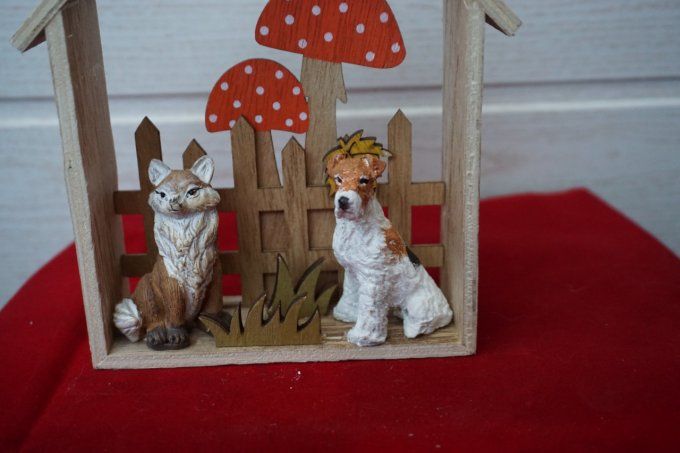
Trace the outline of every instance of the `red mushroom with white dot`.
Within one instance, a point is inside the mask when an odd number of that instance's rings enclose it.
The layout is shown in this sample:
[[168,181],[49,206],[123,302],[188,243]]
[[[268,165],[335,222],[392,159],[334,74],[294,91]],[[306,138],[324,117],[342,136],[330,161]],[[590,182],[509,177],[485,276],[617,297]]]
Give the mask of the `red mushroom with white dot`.
[[272,130],[286,131],[294,133],[305,133],[309,126],[309,107],[300,82],[287,68],[277,62],[266,59],[250,59],[237,64],[224,73],[217,81],[209,97],[205,114],[205,124],[209,132],[229,131],[233,128],[237,120],[242,116],[248,121],[255,131],[256,145],[256,157],[258,172],[258,187],[280,187],[280,182],[275,160],[274,151],[271,135]]
[[261,13],[255,32],[257,42],[262,45],[303,55],[301,81],[309,100],[311,111],[310,127],[306,140],[308,182],[313,185],[323,185],[323,172],[318,170],[323,157],[328,150],[335,146],[337,137],[336,114],[336,99],[347,102],[341,64],[348,63],[375,68],[392,68],[402,63],[406,54],[403,39],[394,14],[385,0],[270,0]]

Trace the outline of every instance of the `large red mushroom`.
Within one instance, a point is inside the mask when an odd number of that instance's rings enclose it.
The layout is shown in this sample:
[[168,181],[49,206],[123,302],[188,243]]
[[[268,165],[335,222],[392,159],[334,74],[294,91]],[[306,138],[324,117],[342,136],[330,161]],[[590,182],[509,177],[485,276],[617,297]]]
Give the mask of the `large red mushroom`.
[[271,131],[276,130],[298,133],[305,133],[309,125],[309,107],[301,85],[297,78],[284,66],[274,61],[266,59],[250,59],[233,66],[218,79],[208,99],[205,116],[206,127],[209,132],[230,131],[240,116],[244,116],[256,132],[256,157],[258,172],[258,187],[280,187],[280,182],[275,160]]
[[336,111],[336,99],[346,103],[346,95],[341,66],[342,62],[377,68],[389,68],[397,66],[404,60],[406,53],[401,33],[394,14],[385,0],[270,0],[261,14],[256,27],[256,41],[262,45],[303,55],[301,81],[309,100],[311,108],[310,126],[306,141],[308,182],[312,185],[322,185],[324,178],[320,163],[325,153],[335,146],[337,138]]

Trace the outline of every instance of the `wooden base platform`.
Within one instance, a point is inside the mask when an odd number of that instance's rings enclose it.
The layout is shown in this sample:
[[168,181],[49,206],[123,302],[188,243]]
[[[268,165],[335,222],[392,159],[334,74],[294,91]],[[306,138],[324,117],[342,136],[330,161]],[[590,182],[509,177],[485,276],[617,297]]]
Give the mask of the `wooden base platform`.
[[457,356],[471,354],[460,342],[457,326],[453,324],[430,335],[412,339],[405,339],[400,319],[391,319],[388,329],[388,341],[384,345],[367,348],[357,347],[345,341],[344,335],[352,326],[327,316],[322,319],[323,345],[262,347],[216,348],[212,337],[200,331],[193,331],[191,340],[192,345],[184,350],[159,352],[150,350],[143,342],[131,343],[122,337],[117,337],[110,352],[96,368],[109,369],[164,368],[264,363],[392,359]]

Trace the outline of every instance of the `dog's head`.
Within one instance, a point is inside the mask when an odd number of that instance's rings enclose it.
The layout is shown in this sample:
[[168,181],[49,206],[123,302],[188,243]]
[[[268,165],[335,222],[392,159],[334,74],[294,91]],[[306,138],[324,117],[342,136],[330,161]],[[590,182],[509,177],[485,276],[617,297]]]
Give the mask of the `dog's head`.
[[356,220],[362,217],[369,202],[375,195],[377,180],[382,174],[387,164],[376,156],[370,154],[353,156],[342,153],[335,155],[326,162],[326,171],[328,178],[332,180],[336,189],[334,201],[336,217],[351,220]]

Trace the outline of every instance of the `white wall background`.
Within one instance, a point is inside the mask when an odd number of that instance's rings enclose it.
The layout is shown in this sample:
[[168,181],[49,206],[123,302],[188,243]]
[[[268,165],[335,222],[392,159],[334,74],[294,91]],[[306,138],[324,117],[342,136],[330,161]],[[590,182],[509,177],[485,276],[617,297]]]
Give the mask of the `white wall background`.
[[[585,185],[652,233],[677,253],[680,249],[680,0],[507,0],[525,23],[515,38],[507,38],[489,27],[487,34],[483,142],[482,195],[486,196],[529,191],[550,191]],[[160,127],[167,160],[179,166],[181,152],[193,136],[216,158],[219,166],[218,185],[232,184],[227,134],[208,135],[202,124],[204,103],[215,79],[227,68],[245,58],[259,55],[277,59],[299,73],[300,57],[257,46],[253,39],[254,27],[265,0],[99,0],[99,11],[121,188],[137,188],[133,132],[145,114]],[[22,55],[9,46],[8,39],[38,1],[2,0],[0,4],[0,221],[0,307],[38,267],[73,240],[62,174],[61,148],[45,44]],[[386,121],[400,106],[414,123],[415,177],[421,181],[440,178],[442,30],[440,0],[390,0],[405,38],[408,55],[406,62],[395,70],[378,71],[345,65],[350,101],[339,113],[339,132],[363,129],[385,139]]]

